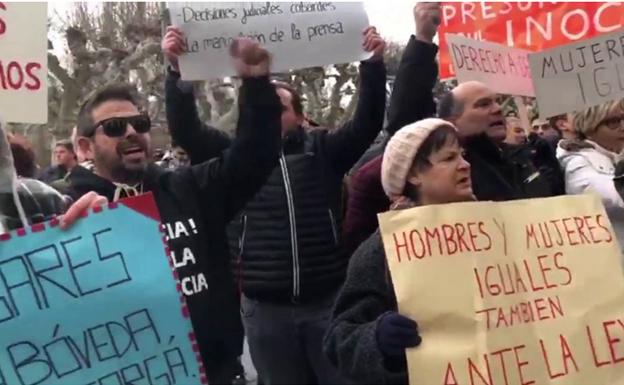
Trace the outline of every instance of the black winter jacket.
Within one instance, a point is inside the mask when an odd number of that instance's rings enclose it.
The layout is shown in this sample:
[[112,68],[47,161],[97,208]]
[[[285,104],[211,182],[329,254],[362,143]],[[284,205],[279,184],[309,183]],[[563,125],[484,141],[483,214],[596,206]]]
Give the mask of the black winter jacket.
[[554,196],[561,194],[560,185],[557,177],[551,178],[545,170],[539,171],[531,161],[530,155],[525,148],[517,148],[506,146],[499,148],[484,133],[475,137],[467,138],[464,142],[464,147],[466,151],[466,159],[471,165],[471,175],[473,191],[478,201],[502,201]]
[[[348,257],[341,247],[340,236],[341,190],[343,177],[375,138],[383,124],[385,101],[385,66],[380,62],[363,62],[360,66],[360,94],[354,118],[343,127],[330,131],[319,129],[306,131],[302,128],[284,137],[279,167],[275,168],[265,185],[247,205],[228,230],[235,271],[244,294],[253,299],[275,302],[304,302],[319,299],[336,291],[344,279]],[[206,148],[211,140],[220,139],[218,135],[200,123],[192,94],[185,94],[176,86],[177,80],[171,73],[167,85],[167,112],[169,127],[177,143],[187,150],[193,162],[201,161],[208,153]]]
[[377,344],[377,324],[382,315],[390,311],[397,311],[397,304],[391,279],[386,263],[386,258],[380,234],[378,230],[362,244],[351,257],[346,280],[336,299],[329,327],[324,338],[324,351],[329,359],[345,378],[357,384],[408,384],[407,366],[405,356],[391,361],[384,357]]
[[[150,165],[143,180],[143,192],[153,192],[163,222],[167,229],[168,241],[190,312],[193,325],[210,382],[211,371],[216,372],[228,353],[238,350],[237,346],[225,347],[221,345],[229,343],[236,345],[243,333],[234,283],[229,264],[229,256],[226,239],[226,225],[264,183],[266,178],[277,162],[279,151],[279,132],[281,105],[274,88],[266,78],[244,79],[240,97],[239,135],[229,148],[218,157],[206,162],[174,171],[164,170],[154,165]],[[84,169],[78,169],[69,176],[74,197],[93,191],[112,199],[116,187],[112,183]],[[192,254],[192,260],[183,258],[187,248]]]

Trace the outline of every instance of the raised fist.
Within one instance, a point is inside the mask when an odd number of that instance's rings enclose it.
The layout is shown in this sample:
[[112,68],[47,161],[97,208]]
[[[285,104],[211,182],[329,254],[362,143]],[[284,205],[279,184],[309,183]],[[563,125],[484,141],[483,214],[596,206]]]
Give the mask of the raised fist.
[[433,43],[433,39],[441,22],[441,3],[437,2],[418,2],[415,6],[413,10],[416,27],[416,32],[415,37],[419,40],[424,41],[429,43]]
[[258,77],[270,75],[270,69],[271,57],[267,50],[260,46],[256,41],[246,38],[236,38],[230,47],[230,52],[237,74],[241,77]]

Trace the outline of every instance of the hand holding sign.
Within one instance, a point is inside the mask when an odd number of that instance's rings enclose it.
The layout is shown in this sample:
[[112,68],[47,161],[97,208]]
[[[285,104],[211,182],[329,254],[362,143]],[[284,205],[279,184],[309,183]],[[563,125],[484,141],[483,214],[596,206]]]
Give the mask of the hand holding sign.
[[106,197],[99,195],[96,192],[92,191],[83,196],[74,203],[61,218],[60,223],[61,229],[65,230],[67,229],[82,216],[86,214],[90,208],[107,205],[108,201]]
[[385,49],[386,44],[385,42],[378,33],[375,27],[369,26],[363,32],[364,36],[364,40],[363,45],[364,49],[368,52],[373,52],[373,56],[368,60],[372,61],[376,61],[383,60],[383,56]]
[[418,40],[429,43],[433,43],[433,37],[436,35],[439,24],[440,26],[441,4],[438,2],[418,2],[415,6],[413,10],[416,27],[416,32],[415,36]]
[[169,26],[165,35],[162,40],[161,47],[165,56],[175,71],[179,72],[178,57],[184,53],[187,49],[186,44],[184,40],[184,34],[178,27]]

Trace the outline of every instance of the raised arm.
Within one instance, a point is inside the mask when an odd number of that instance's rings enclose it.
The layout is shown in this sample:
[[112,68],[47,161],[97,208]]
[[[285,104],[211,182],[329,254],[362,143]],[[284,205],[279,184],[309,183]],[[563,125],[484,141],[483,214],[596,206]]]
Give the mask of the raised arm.
[[165,83],[165,95],[166,113],[169,130],[173,141],[184,149],[189,154],[192,164],[198,164],[220,155],[222,151],[230,146],[231,140],[224,132],[213,127],[202,123],[199,116],[192,84],[181,80],[177,63],[178,57],[184,50],[184,39],[181,31],[174,27],[168,27],[167,32],[162,42],[162,49],[170,64]]
[[[269,80],[270,57],[267,51],[261,48],[258,44],[247,39],[239,39],[232,50],[232,54],[238,74],[244,80],[240,90],[239,103],[240,111],[236,138],[228,150],[224,151],[222,156],[200,165],[194,166],[193,171],[200,190],[206,199],[220,199],[225,206],[226,222],[233,217],[262,186],[270,173],[277,164],[280,149],[281,115],[282,106],[274,87]],[[222,187],[217,195],[212,194],[214,183]]]
[[395,80],[388,110],[388,123],[385,130],[391,135],[404,126],[422,119],[434,116],[436,112],[436,106],[433,97],[433,89],[438,76],[438,67],[435,59],[438,48],[433,42],[440,20],[440,3],[418,2],[414,8],[415,34],[411,36],[403,54]]
[[350,169],[373,141],[383,126],[386,97],[386,72],[383,60],[383,54],[385,47],[385,43],[373,26],[364,31],[364,48],[373,52],[372,58],[360,64],[360,77],[359,98],[353,119],[348,122],[343,126],[328,133],[326,139],[327,152],[331,158],[333,167],[340,172],[345,172]]

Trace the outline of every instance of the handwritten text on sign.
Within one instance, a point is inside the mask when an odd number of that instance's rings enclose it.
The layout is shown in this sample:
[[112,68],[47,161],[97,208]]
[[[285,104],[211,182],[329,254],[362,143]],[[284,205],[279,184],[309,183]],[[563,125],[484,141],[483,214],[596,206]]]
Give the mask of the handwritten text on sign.
[[385,250],[399,306],[399,311],[417,321],[423,338],[422,346],[407,351],[410,384],[525,384],[624,384],[624,311],[624,284],[618,246],[599,198],[592,195],[498,203],[467,203],[426,207],[382,214],[380,220]]
[[239,37],[247,37],[257,41],[267,48],[272,55],[272,70],[276,72],[313,66],[349,62],[366,59],[371,56],[362,49],[363,31],[368,25],[368,19],[362,2],[254,2],[237,3],[168,3],[173,25],[180,27],[186,35],[187,51],[180,59],[181,76],[186,80],[201,80],[232,75],[234,74],[228,51],[233,39]]
[[165,253],[158,222],[120,204],[118,208],[91,215],[80,221],[67,232],[55,228],[31,232],[21,237],[15,234],[8,240],[0,241],[0,375],[0,385],[66,384],[102,385],[107,384],[200,384],[199,363],[189,341],[190,321],[184,317],[174,278]]
[[0,118],[10,122],[39,123],[46,123],[48,110],[47,101],[47,7],[46,3],[28,3],[0,2]]
[[505,2],[463,2],[444,2],[442,6],[442,24],[440,30],[440,75],[442,79],[452,77],[453,72],[445,38],[445,33],[461,34],[474,39],[499,43],[536,52],[605,33],[612,32],[624,26],[624,2],[545,2],[541,1]]
[[457,78],[460,83],[471,81],[480,81],[489,86],[494,92],[511,95],[534,96],[528,61],[528,51],[513,48],[499,44],[478,41],[458,35],[447,34],[446,37]]
[[622,98],[624,94],[624,30],[541,52],[529,54],[529,59],[540,112],[541,116],[553,116],[558,114],[576,111],[606,102]]

